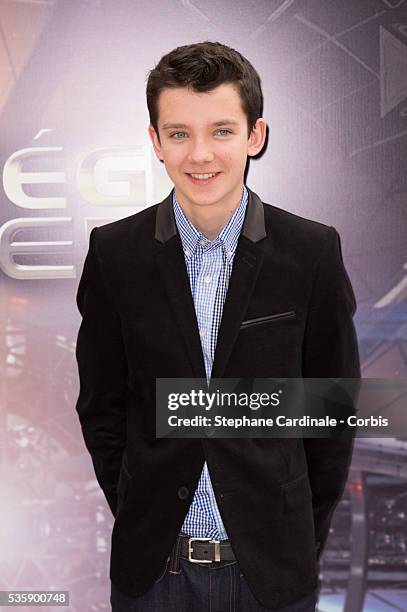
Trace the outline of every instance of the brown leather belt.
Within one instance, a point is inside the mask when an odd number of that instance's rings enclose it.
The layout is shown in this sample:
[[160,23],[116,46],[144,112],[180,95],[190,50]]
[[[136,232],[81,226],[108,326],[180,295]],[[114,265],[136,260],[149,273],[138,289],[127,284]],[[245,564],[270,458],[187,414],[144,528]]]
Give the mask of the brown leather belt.
[[234,554],[229,541],[225,540],[220,541],[207,538],[203,538],[191,537],[180,533],[178,536],[181,545],[180,550],[180,556],[185,558],[194,563],[208,563],[224,561],[233,561],[237,559]]

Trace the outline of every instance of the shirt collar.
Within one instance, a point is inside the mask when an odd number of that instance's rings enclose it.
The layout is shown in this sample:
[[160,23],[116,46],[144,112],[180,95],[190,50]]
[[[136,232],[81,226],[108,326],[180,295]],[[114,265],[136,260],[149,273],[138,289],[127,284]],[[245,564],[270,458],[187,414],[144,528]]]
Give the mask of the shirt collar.
[[243,185],[243,192],[239,203],[234,213],[228,222],[214,240],[210,241],[192,224],[183,211],[175,195],[175,188],[173,191],[173,207],[175,219],[181,239],[185,257],[192,257],[200,241],[204,241],[207,247],[222,245],[229,260],[234,256],[239,236],[242,228],[248,201],[248,193],[246,187]]

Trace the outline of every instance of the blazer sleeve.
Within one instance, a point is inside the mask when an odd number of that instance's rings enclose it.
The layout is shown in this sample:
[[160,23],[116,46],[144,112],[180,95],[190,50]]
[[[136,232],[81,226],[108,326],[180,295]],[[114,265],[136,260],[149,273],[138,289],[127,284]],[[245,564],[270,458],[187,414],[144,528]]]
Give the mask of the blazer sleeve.
[[[356,310],[356,302],[353,290],[343,262],[339,235],[334,227],[329,227],[320,256],[313,285],[303,344],[303,378],[337,378],[360,379],[360,366],[357,339],[352,317]],[[329,529],[334,511],[343,494],[352,458],[354,435],[348,427],[339,436],[330,438],[303,438],[313,498],[313,507],[317,554],[318,560],[329,534]],[[355,404],[360,381],[356,380],[356,393],[350,393],[347,406],[331,404],[327,399],[327,414],[333,406],[333,412],[344,409],[346,413],[355,413]]]
[[86,447],[91,456],[97,480],[103,491],[112,513],[116,515],[117,499],[117,486],[126,438],[126,416],[127,364],[123,342],[120,321],[106,283],[97,249],[98,228],[94,227],[90,233],[89,246],[78,288],[76,300],[82,319],[77,336],[76,353],[79,375],[80,388],[76,406]]

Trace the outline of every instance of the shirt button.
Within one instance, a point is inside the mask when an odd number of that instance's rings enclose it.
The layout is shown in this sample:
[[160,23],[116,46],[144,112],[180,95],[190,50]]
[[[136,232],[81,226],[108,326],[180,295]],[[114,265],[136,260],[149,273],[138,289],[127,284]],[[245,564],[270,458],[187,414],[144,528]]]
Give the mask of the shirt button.
[[211,282],[212,278],[210,275],[206,275],[204,278],[204,282],[207,284],[209,284]]
[[200,240],[199,243],[201,246],[205,246],[206,242],[205,240]]
[[178,490],[177,494],[179,499],[184,500],[188,498],[189,494],[189,489],[185,486],[181,486]]
[[200,336],[203,337],[205,336],[206,331],[205,329],[201,329],[199,332]]
[[188,249],[185,250],[185,255],[188,256],[190,255],[190,250]]

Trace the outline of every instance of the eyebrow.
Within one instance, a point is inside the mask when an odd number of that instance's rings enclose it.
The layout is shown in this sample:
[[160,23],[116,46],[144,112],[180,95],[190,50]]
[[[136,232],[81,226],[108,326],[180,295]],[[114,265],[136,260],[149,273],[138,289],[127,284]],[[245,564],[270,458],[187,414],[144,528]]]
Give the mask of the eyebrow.
[[[215,127],[217,126],[228,125],[237,125],[240,123],[239,122],[233,119],[227,118],[226,119],[222,119],[214,122],[210,125]],[[163,124],[162,129],[186,129],[189,127],[185,124],[177,123],[167,123]]]

